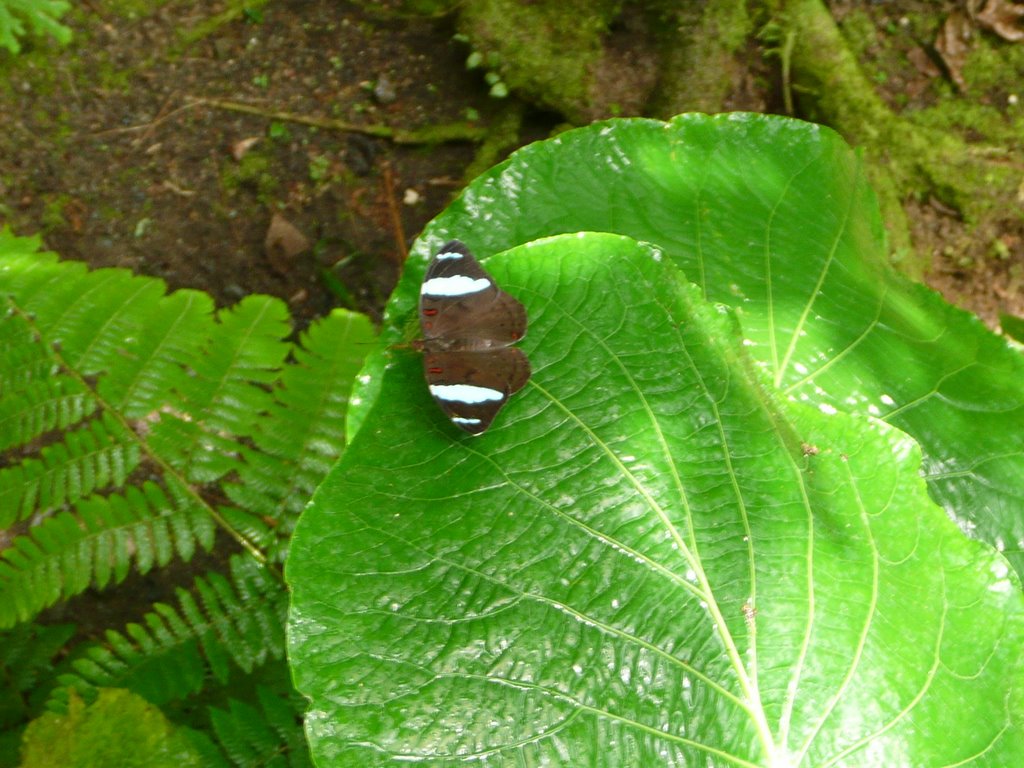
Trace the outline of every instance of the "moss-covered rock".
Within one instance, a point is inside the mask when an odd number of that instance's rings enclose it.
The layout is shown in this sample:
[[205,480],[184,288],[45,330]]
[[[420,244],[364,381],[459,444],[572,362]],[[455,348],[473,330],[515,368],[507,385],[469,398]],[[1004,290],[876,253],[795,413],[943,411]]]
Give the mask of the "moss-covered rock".
[[641,111],[657,80],[656,53],[641,43],[648,31],[643,18],[627,9],[617,0],[542,0],[525,4],[516,0],[470,0],[461,8],[457,26],[491,69],[499,74],[505,84],[527,100],[563,112],[571,121],[580,123],[621,113],[629,114]]

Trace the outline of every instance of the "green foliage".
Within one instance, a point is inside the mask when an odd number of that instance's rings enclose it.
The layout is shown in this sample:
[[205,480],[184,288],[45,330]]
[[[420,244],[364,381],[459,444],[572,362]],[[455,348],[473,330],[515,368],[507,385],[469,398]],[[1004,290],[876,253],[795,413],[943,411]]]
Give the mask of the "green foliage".
[[296,685],[312,699],[307,725],[313,757],[331,765],[371,766],[406,760],[441,766],[469,756],[501,764],[818,766],[939,765],[1024,765],[1024,603],[1019,578],[1001,552],[1022,539],[1024,361],[974,320],[888,270],[881,219],[858,157],[832,132],[798,121],[749,115],[684,115],[669,123],[627,119],[590,126],[526,148],[472,184],[420,237],[389,307],[385,340],[400,340],[414,317],[426,260],[446,238],[458,237],[483,257],[501,287],[525,303],[531,326],[522,344],[534,374],[481,438],[457,435],[424,391],[418,361],[379,354],[368,359],[350,413],[352,444],[318,490],[296,531],[286,569],[292,592],[289,640]]
[[50,35],[63,45],[70,41],[72,33],[69,28],[59,23],[59,19],[72,5],[66,0],[0,0],[0,46],[15,54],[19,53],[21,49],[19,38],[23,38],[30,34]]
[[[221,685],[228,685],[234,665],[248,674],[270,660],[281,661],[284,655],[283,626],[287,604],[282,584],[250,558],[238,556],[231,559],[232,581],[214,573],[197,579],[192,591],[177,590],[178,608],[157,602],[139,624],[128,624],[123,633],[109,630],[104,643],[86,646],[69,664],[73,671],[59,676],[60,685],[75,689],[89,701],[97,688],[125,687],[160,706],[201,692],[211,677]],[[63,699],[64,691],[57,691],[57,700]]]
[[226,710],[212,709],[212,721],[217,738],[233,765],[243,767],[300,768],[311,765],[303,731],[296,727],[296,714],[301,711],[304,701],[286,701],[261,686],[256,695],[258,707],[241,701],[231,700]]
[[[0,555],[0,627],[7,628],[0,667],[8,671],[0,693],[2,744],[14,744],[25,723],[43,710],[79,717],[75,696],[95,705],[106,688],[125,688],[197,730],[188,737],[204,764],[306,764],[300,700],[292,691],[284,660],[285,593],[280,574],[290,534],[303,504],[342,451],[348,393],[374,333],[365,317],[339,310],[309,328],[294,343],[284,304],[268,297],[250,297],[231,308],[215,311],[209,296],[192,290],[166,295],[162,282],[116,270],[92,271],[38,251],[38,243],[0,231],[0,435],[0,526],[8,540]],[[189,562],[199,550],[219,552],[231,575],[199,574],[190,589],[177,589],[175,606],[156,602],[140,622],[107,629],[103,640],[66,647],[69,629],[29,623],[43,610],[89,590],[105,590],[177,560]],[[248,715],[258,716],[248,731],[238,725]],[[232,541],[246,551],[229,557]],[[242,704],[250,694],[261,706]]]
[[344,406],[363,352],[344,341],[368,338],[367,323],[351,313],[337,313],[303,335],[303,346],[284,341],[290,330],[284,305],[266,297],[250,297],[234,307],[214,313],[208,296],[189,290],[166,296],[159,281],[134,277],[121,270],[88,271],[25,248],[25,242],[7,236],[0,243],[0,289],[6,296],[7,311],[0,325],[3,347],[0,407],[9,459],[0,474],[0,528],[36,517],[40,520],[0,555],[0,628],[30,619],[43,608],[87,589],[120,583],[133,569],[140,573],[212,547],[218,525],[251,551],[280,563],[286,538],[301,507],[342,446]]
[[174,727],[157,708],[131,692],[122,690],[106,690],[88,707],[80,698],[72,697],[67,714],[48,713],[32,723],[26,731],[21,764],[23,768],[99,768],[109,766],[121,766],[125,768],[199,768],[204,765],[188,734]]
[[[826,408],[884,420],[909,434],[922,445],[928,491],[967,534],[996,546],[1024,575],[1024,450],[1016,436],[1024,432],[1024,360],[974,317],[945,303],[938,295],[888,269],[882,224],[860,160],[832,131],[798,121],[752,115],[683,115],[671,121],[621,120],[566,133],[528,147],[478,179],[424,233],[409,263],[423,263],[431,248],[456,235],[481,254],[494,253],[560,232],[611,231],[657,245],[710,300],[738,312],[748,353],[783,395]],[[409,312],[418,298],[414,275],[395,290],[393,317]],[[374,400],[367,392],[351,415],[356,422]],[[380,371],[381,360],[370,359],[371,371]]]
[[54,682],[51,675],[53,659],[74,633],[73,625],[58,625],[44,626],[24,624],[0,633],[0,679],[4,683],[0,698],[0,766],[14,765],[24,724],[40,712]]
[[[408,335],[427,258],[444,239],[457,236],[485,257],[496,279],[527,306],[532,380],[479,439],[457,434],[430,401],[416,355],[376,353],[349,399],[369,327],[352,313],[335,313],[291,344],[284,306],[260,296],[216,312],[208,297],[114,270],[86,271],[0,232],[0,511],[9,546],[0,553],[0,621],[11,650],[0,650],[3,747],[45,706],[53,713],[25,743],[64,739],[72,726],[110,735],[129,712],[187,765],[306,765],[311,762],[283,655],[284,560],[293,591],[289,638],[295,680],[313,704],[305,722],[312,753],[321,764],[367,766],[403,760],[615,765],[876,766],[880,760],[1003,767],[1024,762],[1024,606],[1018,576],[991,544],[1008,551],[1019,569],[1024,452],[1013,439],[1024,427],[1022,360],[976,322],[886,269],[881,221],[857,157],[833,134],[808,124],[764,117],[691,115],[666,123],[631,119],[594,126],[527,148],[474,183],[422,236],[389,308],[388,342]],[[66,646],[67,630],[39,623],[42,609],[216,547],[231,572],[197,574],[193,586],[97,642]],[[140,708],[109,689],[126,689],[160,710]]]

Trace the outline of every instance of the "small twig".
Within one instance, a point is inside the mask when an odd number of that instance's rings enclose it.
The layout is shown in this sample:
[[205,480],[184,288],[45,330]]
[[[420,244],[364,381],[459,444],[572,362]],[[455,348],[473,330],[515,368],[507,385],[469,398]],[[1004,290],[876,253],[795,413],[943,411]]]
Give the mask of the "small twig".
[[196,196],[196,192],[193,190],[186,189],[176,184],[169,179],[165,179],[160,186],[179,196],[188,198]]
[[139,131],[149,131],[184,110],[191,109],[199,104],[193,102],[184,105],[158,117],[151,121],[137,125],[111,129],[95,132],[93,136],[101,136]]
[[400,264],[404,263],[408,255],[404,230],[394,193],[394,178],[390,162],[384,162],[383,167],[383,175],[384,193],[394,236],[400,257]]
[[435,144],[449,142],[480,142],[486,137],[487,131],[484,127],[461,123],[450,123],[424,127],[419,129],[402,129],[378,124],[360,125],[336,119],[272,110],[265,110],[255,106],[231,101],[203,98],[190,98],[185,104],[146,123],[94,132],[94,136],[100,136],[141,131],[150,132],[163,122],[185,110],[203,106],[259,116],[269,119],[308,125],[324,129],[356,133],[388,139],[397,144]]
[[149,125],[142,135],[133,140],[136,146],[146,141],[152,136],[159,124],[168,117],[171,113],[169,109],[172,100],[176,94],[172,94],[164,102],[159,109],[156,117]]
[[791,68],[792,56],[796,39],[796,33],[791,30],[786,34],[781,55],[782,85],[782,92],[784,103],[784,108],[787,115],[791,116],[795,115],[792,94],[791,73]]
[[65,66],[60,68],[66,78],[71,92],[77,105],[81,108],[82,100],[74,82],[74,78]]
[[465,186],[465,181],[448,176],[441,176],[439,177],[434,177],[426,180],[427,186],[434,187],[441,187],[456,188],[460,189]]
[[219,109],[260,116],[269,119],[308,125],[324,129],[358,133],[388,139],[398,144],[433,144],[454,141],[478,142],[486,136],[486,129],[461,122],[444,124],[415,129],[403,129],[377,124],[361,125],[337,119],[264,109],[244,103],[217,99],[200,98],[190,100],[188,106],[198,106],[203,105]]

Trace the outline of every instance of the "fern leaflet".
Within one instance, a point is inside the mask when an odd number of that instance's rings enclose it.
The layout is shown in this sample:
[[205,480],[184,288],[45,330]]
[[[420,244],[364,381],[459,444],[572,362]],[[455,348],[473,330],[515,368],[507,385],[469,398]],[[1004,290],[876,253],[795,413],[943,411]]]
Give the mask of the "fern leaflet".
[[102,687],[125,687],[158,705],[184,698],[201,690],[209,673],[222,684],[229,680],[232,664],[247,673],[271,659],[282,659],[284,655],[284,621],[287,608],[287,593],[282,585],[250,557],[239,554],[231,559],[231,581],[216,573],[195,579],[195,593],[178,589],[178,608],[157,603],[141,624],[129,624],[123,633],[108,630],[105,643],[88,646],[71,665],[74,672],[60,676],[60,682],[77,690],[88,700],[96,689]]

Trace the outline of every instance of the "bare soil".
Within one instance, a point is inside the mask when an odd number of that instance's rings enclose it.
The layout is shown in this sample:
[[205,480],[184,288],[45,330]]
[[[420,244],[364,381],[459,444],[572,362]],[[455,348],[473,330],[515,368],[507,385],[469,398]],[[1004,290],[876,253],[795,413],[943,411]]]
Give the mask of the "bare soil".
[[[132,18],[101,12],[67,20],[77,35],[70,49],[29,53],[30,67],[18,66],[1,111],[9,116],[0,140],[0,210],[20,235],[43,231],[45,245],[67,259],[84,260],[94,267],[117,266],[164,279],[170,288],[197,288],[211,293],[222,307],[254,292],[284,298],[300,325],[340,304],[378,316],[400,272],[405,246],[462,186],[463,171],[475,155],[470,143],[404,146],[360,133],[329,130],[203,104],[202,99],[239,101],[269,113],[285,111],[297,117],[329,117],[360,125],[385,125],[401,129],[486,119],[499,108],[480,78],[463,66],[468,49],[454,40],[449,21],[371,16],[355,5],[327,0],[295,0],[266,4],[258,20],[239,14],[189,45],[181,39],[229,8],[227,3],[169,3],[151,15]],[[268,230],[275,213],[294,226],[310,246],[297,255],[290,247],[267,247]]]

